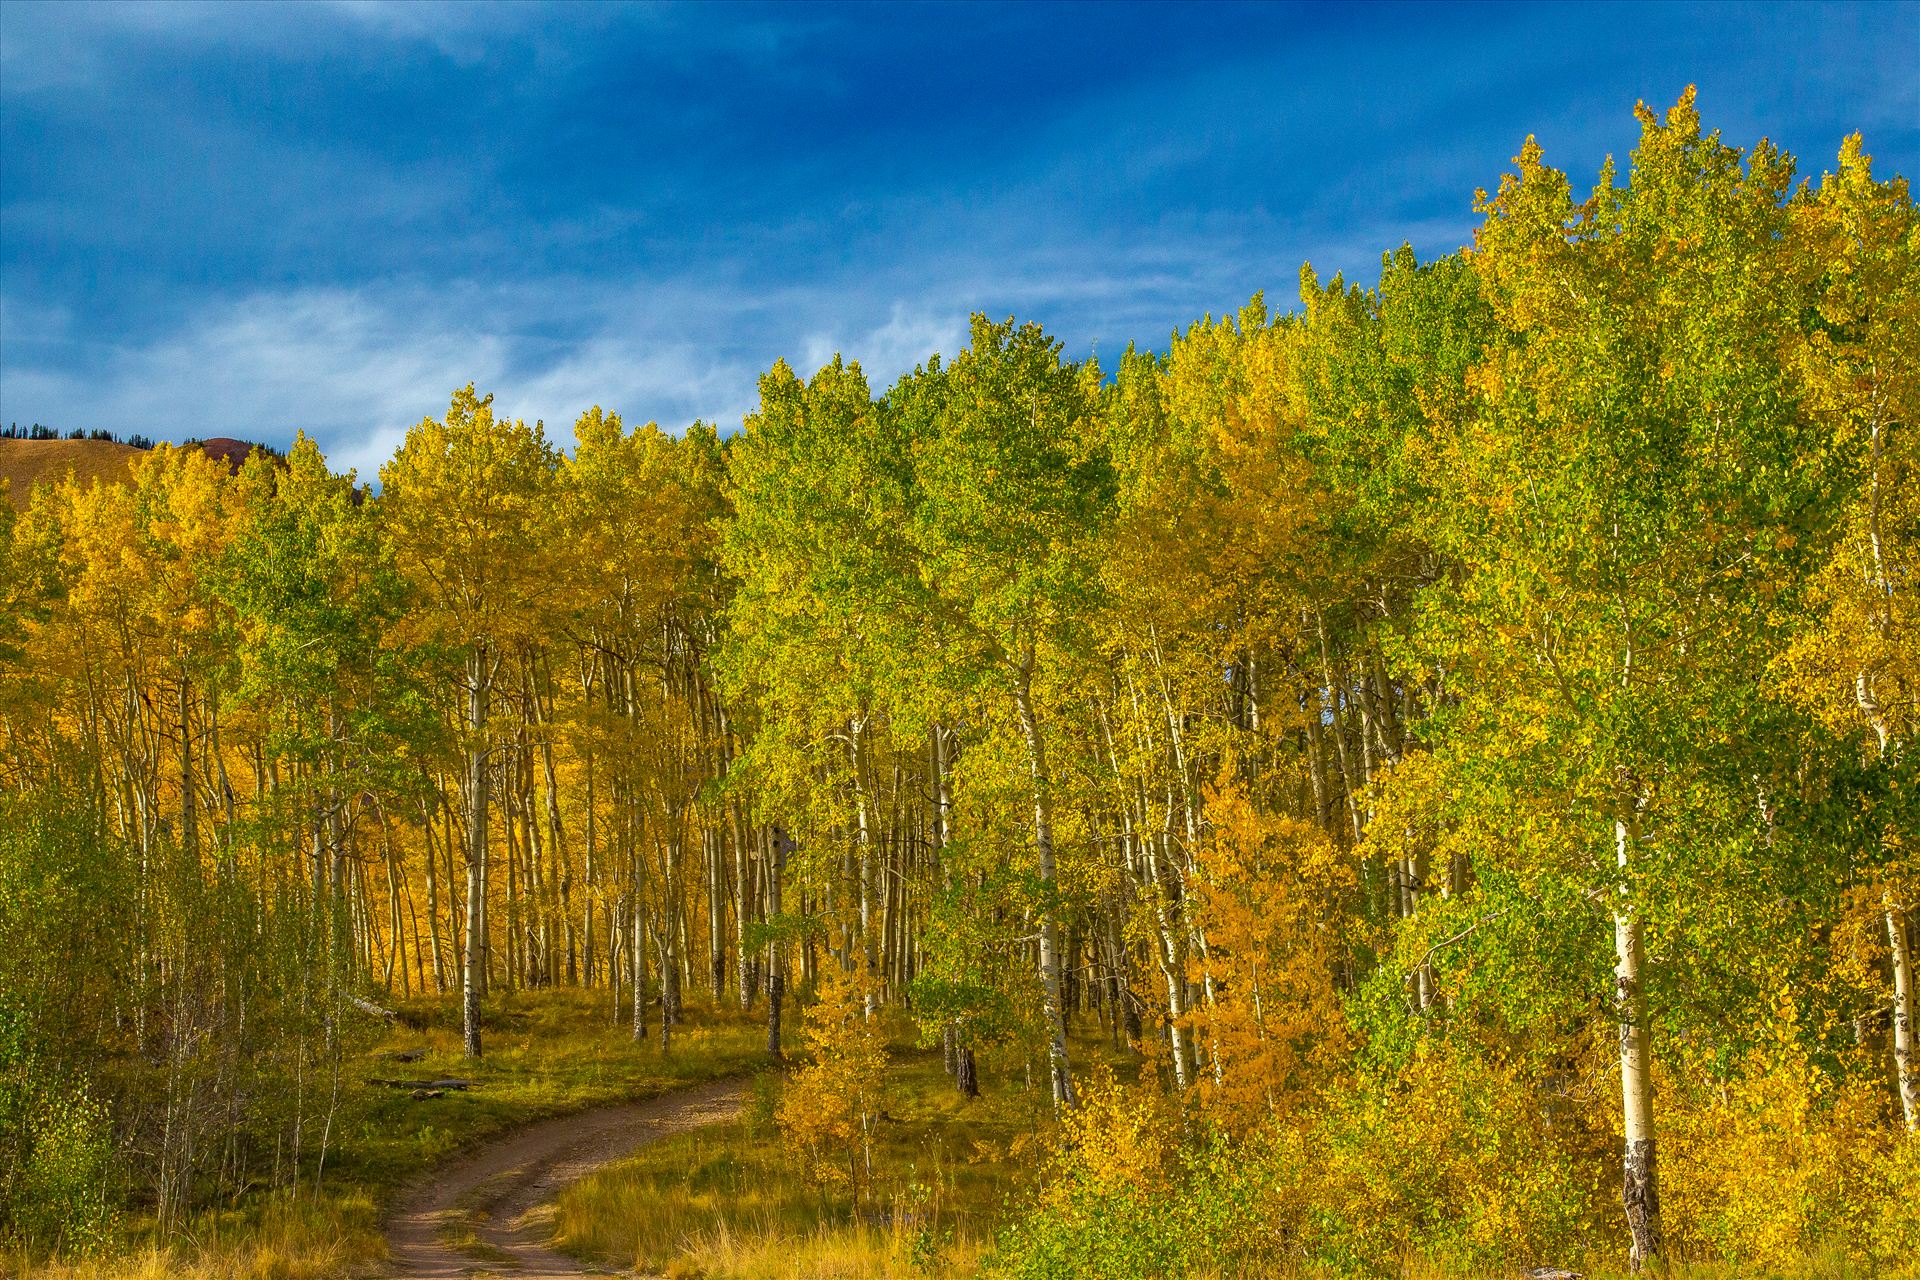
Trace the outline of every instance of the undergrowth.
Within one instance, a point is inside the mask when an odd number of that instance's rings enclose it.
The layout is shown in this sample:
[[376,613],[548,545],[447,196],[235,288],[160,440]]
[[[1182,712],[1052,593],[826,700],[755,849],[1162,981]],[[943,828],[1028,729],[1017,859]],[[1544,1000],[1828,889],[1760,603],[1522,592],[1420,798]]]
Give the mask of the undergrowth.
[[[486,1056],[474,1063],[462,1057],[457,996],[419,998],[397,1004],[398,1020],[373,1049],[354,1060],[345,1073],[328,1155],[316,1186],[310,1164],[298,1189],[257,1187],[233,1202],[202,1205],[170,1239],[160,1239],[156,1222],[136,1205],[124,1216],[118,1238],[87,1257],[60,1260],[14,1255],[0,1259],[0,1272],[53,1280],[320,1280],[368,1272],[386,1257],[382,1213],[400,1189],[461,1150],[533,1119],[646,1097],[764,1065],[764,1031],[756,1018],[689,1006],[669,1053],[662,1055],[656,1039],[636,1044],[604,992],[565,990],[503,994],[485,1012]],[[474,1087],[422,1099],[372,1079],[470,1079]],[[420,1050],[425,1054],[403,1063],[392,1055]]]

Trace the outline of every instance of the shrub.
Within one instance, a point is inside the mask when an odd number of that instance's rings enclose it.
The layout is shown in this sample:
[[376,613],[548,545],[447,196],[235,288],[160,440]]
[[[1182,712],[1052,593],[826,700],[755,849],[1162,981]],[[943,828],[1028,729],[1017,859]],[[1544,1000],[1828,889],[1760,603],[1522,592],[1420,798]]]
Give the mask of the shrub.
[[1821,1071],[1792,1049],[1769,1056],[1756,1052],[1728,1079],[1690,1090],[1673,1086],[1661,1130],[1663,1200],[1671,1245],[1686,1256],[1721,1259],[1741,1266],[1781,1269],[1836,1241],[1863,1262],[1915,1257],[1920,1248],[1920,1217],[1911,1207],[1917,1143],[1910,1137],[1897,1137],[1879,1123],[1883,1092],[1871,1074],[1847,1081]]
[[100,1250],[115,1238],[118,1218],[113,1194],[114,1152],[107,1112],[83,1090],[44,1090],[28,1101],[25,1156],[7,1187],[7,1214],[26,1249],[86,1254]]
[[1518,1072],[1437,1051],[1392,1076],[1333,1098],[1311,1119],[1295,1124],[1275,1121],[1235,1140],[1191,1122],[1183,1143],[1180,1120],[1154,1091],[1096,1083],[1063,1128],[1053,1176],[1033,1207],[1003,1234],[987,1274],[1011,1280],[1063,1280],[1067,1277],[1139,1278],[1264,1272],[1281,1259],[1293,1259],[1344,1277],[1395,1275],[1404,1259],[1419,1257],[1475,1275],[1506,1265],[1577,1255],[1591,1237],[1596,1187],[1578,1156],[1583,1136],[1554,1130],[1531,1082]]
[[805,1037],[813,1060],[796,1072],[785,1088],[774,1116],[784,1140],[806,1163],[809,1179],[824,1186],[845,1186],[858,1196],[871,1183],[873,1130],[879,1121],[886,1060],[884,1040],[878,1022],[866,1012],[868,987],[854,976],[831,966],[822,976],[819,998],[807,1012]]

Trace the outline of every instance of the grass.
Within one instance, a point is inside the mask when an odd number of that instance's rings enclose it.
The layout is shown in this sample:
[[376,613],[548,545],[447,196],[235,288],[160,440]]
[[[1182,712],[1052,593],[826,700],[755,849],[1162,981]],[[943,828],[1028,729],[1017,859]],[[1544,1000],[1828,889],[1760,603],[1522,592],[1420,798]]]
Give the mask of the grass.
[[[954,1089],[937,1052],[911,1046],[904,1027],[896,1027],[882,1121],[876,1134],[873,1187],[857,1203],[846,1189],[831,1191],[810,1184],[781,1142],[772,1119],[780,1083],[772,1076],[757,1081],[755,1098],[739,1121],[662,1142],[574,1184],[560,1195],[554,1220],[558,1247],[584,1259],[641,1274],[735,1280],[873,1280],[971,1274],[1010,1206],[1032,1187],[1043,1164],[1052,1118],[1044,1076],[1030,1084],[1024,1069],[995,1072],[981,1062],[981,1097],[967,1100]],[[1104,1045],[1076,1044],[1076,1061],[1096,1062],[1112,1056]]]
[[[1030,1087],[1022,1070],[981,1071],[983,1097],[969,1102],[954,1091],[936,1053],[910,1047],[901,1036],[892,1047],[886,1114],[878,1136],[874,1193],[862,1202],[811,1186],[782,1144],[772,1121],[780,1080],[770,1074],[757,1081],[754,1100],[739,1121],[662,1142],[569,1187],[555,1205],[553,1223],[558,1247],[587,1261],[624,1271],[679,1280],[908,1280],[975,1275],[1001,1223],[1033,1188],[1045,1164],[1051,1112],[1044,1086]],[[1849,1261],[1839,1246],[1815,1252],[1784,1270],[1709,1261],[1675,1261],[1668,1280],[1869,1280],[1881,1274]],[[1331,1272],[1276,1258],[1267,1268],[1232,1272],[1232,1280],[1329,1280]],[[1470,1273],[1411,1257],[1390,1271],[1399,1280],[1470,1280]],[[1622,1257],[1565,1258],[1592,1280],[1631,1280]],[[1084,1068],[1106,1063],[1125,1076],[1138,1068],[1089,1039],[1075,1044],[1075,1062]],[[1899,1270],[1884,1280],[1920,1280],[1920,1265]],[[1518,1269],[1507,1269],[1486,1274],[1511,1278]]]
[[130,480],[129,461],[141,452],[129,445],[112,442],[88,440],[20,440],[0,439],[0,478],[10,482],[10,498],[16,509],[26,510],[34,484],[55,483],[71,472],[82,486],[98,481],[125,482]]
[[[608,997],[602,992],[562,990],[506,996],[488,1013],[483,1058],[475,1064],[463,1059],[455,1002],[401,1006],[402,1015],[425,1029],[396,1028],[373,1052],[366,1074],[397,1078],[458,1077],[475,1081],[474,1089],[418,1101],[395,1089],[365,1087],[342,1135],[340,1176],[379,1188],[392,1188],[475,1142],[536,1118],[619,1102],[636,1100],[764,1065],[764,1031],[755,1017],[689,1006],[669,1054],[661,1054],[656,1040],[635,1044],[623,1021],[615,1026],[607,1016]],[[407,1064],[391,1063],[383,1053],[427,1048],[424,1058]]]
[[[476,1063],[462,1058],[457,995],[399,1003],[401,1018],[370,1050],[349,1060],[343,1072],[341,1097],[321,1186],[312,1190],[309,1162],[298,1199],[283,1190],[254,1192],[236,1204],[202,1211],[171,1241],[158,1240],[153,1220],[134,1215],[126,1221],[124,1253],[31,1267],[25,1259],[0,1257],[0,1273],[64,1280],[325,1280],[364,1272],[386,1257],[382,1226],[385,1208],[401,1189],[455,1153],[518,1125],[542,1117],[647,1097],[764,1065],[764,1029],[758,1018],[689,1006],[669,1054],[662,1055],[656,1039],[635,1045],[623,1020],[611,1019],[606,993],[559,990],[505,995],[489,1003],[484,1019],[485,1056]],[[417,1101],[405,1091],[367,1084],[369,1078],[469,1078],[475,1087]],[[420,1059],[401,1065],[390,1054],[425,1049]]]
[[[973,1274],[1003,1219],[1032,1189],[1044,1165],[1052,1118],[1043,1076],[1030,1082],[1021,1064],[981,1064],[982,1098],[966,1100],[953,1089],[936,1052],[913,1047],[899,1025],[876,1147],[874,1186],[861,1201],[810,1185],[781,1143],[772,1120],[780,1079],[763,1073],[740,1120],[669,1138],[566,1189],[550,1217],[560,1248],[596,1263],[675,1280],[901,1280]],[[318,1194],[256,1193],[235,1205],[202,1213],[171,1243],[156,1241],[151,1221],[129,1220],[127,1251],[31,1269],[23,1259],[0,1257],[0,1273],[53,1280],[332,1280],[372,1272],[384,1258],[383,1211],[401,1187],[458,1151],[530,1119],[643,1097],[764,1065],[762,1025],[735,1012],[691,1009],[668,1056],[609,1021],[605,994],[561,991],[503,997],[488,1009],[487,1057],[470,1065],[461,1056],[456,1006],[451,999],[407,1002],[404,1023],[350,1065],[325,1180]],[[1836,1249],[1783,1272],[1712,1263],[1677,1264],[1672,1280],[1869,1280]],[[424,1100],[364,1083],[367,1076],[469,1077],[477,1088]],[[1134,1069],[1099,1042],[1076,1042],[1075,1063]],[[1395,1270],[1401,1280],[1466,1280],[1459,1273],[1411,1259]],[[1626,1280],[1617,1262],[1569,1260],[1595,1280]],[[1277,1261],[1273,1280],[1321,1280],[1321,1274]],[[402,1065],[384,1055],[422,1048],[424,1058]],[[1899,1280],[1920,1280],[1920,1267],[1895,1272]]]
[[[1845,1250],[1837,1245],[1815,1252],[1786,1269],[1759,1267],[1749,1263],[1702,1261],[1674,1261],[1664,1273],[1648,1271],[1635,1276],[1622,1261],[1602,1260],[1577,1261],[1572,1265],[1590,1280],[1643,1280],[1664,1274],[1664,1280],[1916,1280],[1920,1273],[1915,1267],[1903,1267],[1890,1272],[1848,1260]],[[1473,1280],[1460,1271],[1416,1261],[1403,1265],[1397,1273],[1398,1280]],[[1322,1272],[1274,1272],[1274,1280],[1319,1280]]]

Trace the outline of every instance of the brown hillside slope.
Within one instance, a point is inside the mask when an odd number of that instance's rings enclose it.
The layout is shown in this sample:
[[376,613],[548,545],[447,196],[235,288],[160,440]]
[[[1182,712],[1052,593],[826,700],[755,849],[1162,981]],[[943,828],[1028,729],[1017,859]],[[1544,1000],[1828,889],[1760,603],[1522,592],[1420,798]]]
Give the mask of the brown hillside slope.
[[96,440],[32,440],[0,439],[0,477],[8,481],[13,506],[21,511],[27,507],[32,489],[37,483],[54,483],[70,472],[83,484],[98,480],[125,481],[128,477],[130,460],[143,451],[126,444]]
[[[54,483],[70,472],[84,485],[97,480],[126,481],[129,477],[129,462],[143,450],[121,443],[96,440],[32,440],[0,439],[0,477],[9,481],[12,503],[18,511],[27,509],[32,488],[39,483]],[[210,456],[226,464],[230,472],[237,472],[253,450],[264,447],[230,437],[214,437],[197,443]]]
[[211,437],[200,442],[200,448],[210,456],[226,463],[230,471],[236,473],[257,446],[250,442],[229,437]]

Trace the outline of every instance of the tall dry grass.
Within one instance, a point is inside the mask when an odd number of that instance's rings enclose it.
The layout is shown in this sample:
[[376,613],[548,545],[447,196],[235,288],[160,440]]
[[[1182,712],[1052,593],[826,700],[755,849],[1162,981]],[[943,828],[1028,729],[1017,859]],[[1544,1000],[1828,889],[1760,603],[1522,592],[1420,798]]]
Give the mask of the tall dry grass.
[[[762,1027],[734,1010],[691,1007],[668,1055],[654,1042],[634,1044],[603,993],[560,990],[504,995],[488,1004],[489,1052],[477,1064],[462,1058],[456,998],[426,997],[400,1002],[406,1019],[347,1070],[320,1194],[311,1193],[310,1170],[297,1200],[283,1191],[257,1191],[235,1205],[205,1208],[169,1239],[161,1240],[137,1200],[122,1214],[123,1230],[114,1247],[90,1257],[54,1259],[0,1253],[0,1275],[67,1280],[255,1280],[337,1280],[370,1272],[386,1256],[381,1212],[398,1190],[463,1148],[531,1119],[646,1096],[756,1067],[764,1061]],[[366,1083],[368,1076],[470,1077],[477,1087],[428,1101]],[[402,1067],[387,1056],[399,1050],[425,1050],[425,1056]]]
[[328,1280],[359,1273],[386,1257],[377,1204],[365,1189],[352,1189],[329,1194],[317,1201],[275,1195],[244,1218],[231,1214],[200,1214],[174,1241],[137,1243],[123,1252],[88,1258],[32,1262],[19,1256],[10,1260],[11,1274],[36,1280]]

